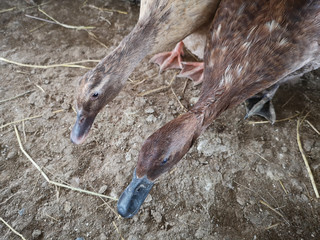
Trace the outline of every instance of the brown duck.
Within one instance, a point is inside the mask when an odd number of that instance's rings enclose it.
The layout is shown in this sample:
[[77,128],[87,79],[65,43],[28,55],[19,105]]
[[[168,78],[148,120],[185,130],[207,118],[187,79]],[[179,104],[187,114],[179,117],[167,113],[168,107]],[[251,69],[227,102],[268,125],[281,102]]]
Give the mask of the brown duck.
[[139,21],[129,35],[124,38],[117,48],[113,50],[110,54],[100,61],[96,67],[84,75],[80,80],[76,99],[77,119],[75,124],[71,133],[71,138],[72,142],[79,144],[83,142],[88,134],[96,116],[103,107],[116,97],[124,85],[128,77],[143,58],[148,55],[156,53],[169,47],[175,44],[197,30],[203,25],[212,20],[218,4],[218,0],[145,0],[141,2]]
[[118,203],[118,213],[127,218],[136,214],[158,177],[169,170],[182,159],[199,136],[212,122],[216,118],[227,109],[235,106],[258,93],[268,89],[262,97],[260,107],[270,98],[279,83],[291,79],[320,66],[319,46],[320,42],[320,0],[257,0],[253,1],[237,0],[222,0],[214,18],[207,39],[204,56],[204,77],[200,99],[191,110],[168,123],[155,132],[146,140],[141,149],[137,166],[134,172],[133,180],[122,194]]

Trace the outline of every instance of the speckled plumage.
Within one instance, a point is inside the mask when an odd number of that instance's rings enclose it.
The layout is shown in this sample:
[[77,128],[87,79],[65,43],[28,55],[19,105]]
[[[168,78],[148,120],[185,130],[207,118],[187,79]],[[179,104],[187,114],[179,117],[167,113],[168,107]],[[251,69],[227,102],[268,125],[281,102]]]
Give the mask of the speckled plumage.
[[253,1],[237,0],[223,0],[220,4],[208,33],[206,46],[204,54],[204,79],[200,99],[191,110],[171,121],[159,129],[148,138],[143,145],[139,154],[138,163],[132,181],[121,195],[118,202],[118,212],[124,217],[128,218],[136,214],[158,177],[172,168],[189,150],[195,141],[214,119],[227,109],[239,104],[245,100],[280,81],[283,81],[303,72],[313,66],[319,66],[320,0],[306,1],[278,0],[257,0]]
[[[179,161],[190,148],[199,135],[211,124],[214,119],[227,109],[239,104],[245,100],[278,82],[287,80],[319,66],[320,12],[320,1],[295,1],[291,0],[281,1],[273,0],[269,1],[263,0],[251,1],[235,0],[226,0],[221,2],[208,34],[204,57],[204,79],[200,99],[191,110],[168,123],[158,130],[147,139],[141,149],[136,172],[138,177],[146,176],[152,181],[168,170]],[[163,159],[167,159],[166,164],[162,164]]]

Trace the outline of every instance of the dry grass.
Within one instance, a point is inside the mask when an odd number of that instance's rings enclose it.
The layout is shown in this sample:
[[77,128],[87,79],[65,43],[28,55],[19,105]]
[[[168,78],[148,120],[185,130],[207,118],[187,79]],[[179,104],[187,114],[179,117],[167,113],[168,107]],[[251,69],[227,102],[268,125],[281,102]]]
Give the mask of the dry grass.
[[4,9],[0,10],[0,14],[3,13],[15,10],[16,8],[17,7],[12,7],[14,8]]
[[319,194],[311,169],[305,154],[301,143],[300,135],[299,131],[300,127],[302,124],[304,120],[308,114],[302,119],[303,120],[298,119],[296,132],[297,136],[297,141],[299,149],[300,152],[304,161],[309,177],[313,188],[316,196],[316,198],[318,198],[320,197]]
[[313,124],[311,124],[307,119],[306,121],[313,130],[319,135],[320,135],[320,131],[318,129],[317,130]]
[[281,180],[279,180],[279,182],[282,188],[286,195],[288,194],[288,192],[286,188],[284,186]]
[[14,229],[1,217],[0,216],[0,220],[14,233],[22,239],[25,240],[27,240],[23,237],[24,236],[19,233]]
[[138,96],[144,96],[149,95],[154,93],[159,92],[163,90],[167,89],[171,87],[175,79],[176,79],[177,73],[175,73],[169,84],[168,84],[164,86],[162,86],[158,88],[143,92],[138,94]]
[[117,226],[113,220],[113,224],[118,234],[119,234],[121,239],[124,240],[124,239],[121,234]]
[[101,11],[106,12],[111,12],[120,14],[124,14],[124,15],[128,14],[128,12],[114,9],[107,8],[103,8],[97,7],[93,5],[89,5],[91,4],[87,5],[83,5],[83,7],[87,7]]
[[[29,120],[30,120],[42,117],[43,115],[42,113],[41,115],[37,115],[35,116],[29,117],[22,119],[11,122],[8,123],[1,126],[0,125],[0,129],[4,128],[13,124],[19,123],[22,122]],[[60,110],[53,111],[52,113],[54,114],[59,113],[64,111],[64,109],[60,109]]]
[[262,200],[258,201],[265,206],[267,207],[278,215],[283,218],[284,222],[285,221],[288,225],[289,223],[286,219],[283,214],[282,214],[274,208],[272,207],[266,202]]
[[63,67],[78,68],[91,69],[91,67],[84,66],[82,65],[77,65],[80,63],[89,63],[93,62],[96,63],[100,61],[101,60],[84,60],[73,62],[59,64],[45,65],[40,65],[26,64],[14,61],[1,57],[0,56],[0,60],[5,62],[20,66],[25,67],[34,68],[45,69],[59,67]]
[[0,103],[2,103],[13,100],[28,94],[33,92],[36,90],[29,90],[31,91],[27,91],[23,93],[17,95],[13,97],[2,100],[0,100]]
[[183,106],[185,105],[183,105],[178,97],[172,87],[170,88],[175,98],[178,102],[183,111],[186,112],[188,111],[186,107]]
[[48,183],[56,186],[59,187],[65,188],[70,190],[79,192],[94,196],[111,199],[112,200],[117,201],[118,199],[108,196],[94,192],[78,188],[73,187],[65,184],[61,184],[61,183],[50,180],[49,178],[42,170],[39,166],[30,156],[24,149],[22,145],[20,137],[17,129],[15,125],[14,127],[16,135],[19,145],[21,151],[40,173]]
[[[282,119],[276,120],[275,123],[287,121],[295,118],[301,114],[302,113],[298,113],[294,115],[293,116]],[[268,121],[249,121],[246,123],[254,125],[255,124],[262,124],[271,123]]]
[[86,30],[93,29],[96,27],[90,26],[75,26],[62,23],[58,21],[52,17],[44,11],[42,9],[38,8],[38,10],[50,19],[55,23],[65,28],[79,30]]

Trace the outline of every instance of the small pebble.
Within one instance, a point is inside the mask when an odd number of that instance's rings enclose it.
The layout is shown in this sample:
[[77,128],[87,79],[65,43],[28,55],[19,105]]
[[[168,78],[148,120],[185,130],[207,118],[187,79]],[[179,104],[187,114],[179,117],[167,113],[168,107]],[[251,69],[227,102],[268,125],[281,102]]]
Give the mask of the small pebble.
[[105,233],[101,233],[100,236],[100,240],[107,240],[108,239]]
[[131,153],[127,152],[125,156],[126,161],[131,161],[132,160],[132,156]]
[[68,213],[71,211],[72,207],[71,208],[71,203],[67,201],[66,201],[64,205],[64,210]]
[[162,215],[158,212],[152,210],[151,213],[151,214],[154,218],[157,223],[161,223],[162,221]]
[[107,190],[108,186],[107,185],[103,185],[99,190],[98,193],[101,194],[102,194]]
[[155,122],[157,121],[155,120],[157,120],[155,116],[151,114],[152,115],[149,115],[146,119],[147,122],[151,123],[152,121],[152,123]]
[[42,234],[41,230],[36,229],[36,231],[35,229],[32,233],[32,238],[34,239],[38,239],[41,235]]
[[7,158],[8,159],[12,159],[18,154],[14,151],[12,151],[8,153]]
[[150,113],[154,113],[154,109],[150,107],[148,107],[145,109],[145,113],[152,114]]

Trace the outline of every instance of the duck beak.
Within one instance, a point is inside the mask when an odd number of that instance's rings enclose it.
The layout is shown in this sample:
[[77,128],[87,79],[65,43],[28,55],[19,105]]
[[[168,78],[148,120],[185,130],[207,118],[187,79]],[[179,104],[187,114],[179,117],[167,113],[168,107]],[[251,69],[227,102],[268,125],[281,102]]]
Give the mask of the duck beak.
[[86,116],[80,112],[80,113],[77,114],[77,119],[75,124],[72,130],[71,135],[70,137],[72,142],[75,144],[82,144],[86,138],[93,123],[96,116],[97,115],[90,116]]
[[121,195],[118,201],[117,208],[118,212],[122,217],[126,218],[130,218],[134,216],[138,211],[149,193],[151,189],[154,184],[155,183],[151,181],[145,176],[139,179],[136,175],[136,168],[134,171],[133,178],[130,184],[129,185]]

